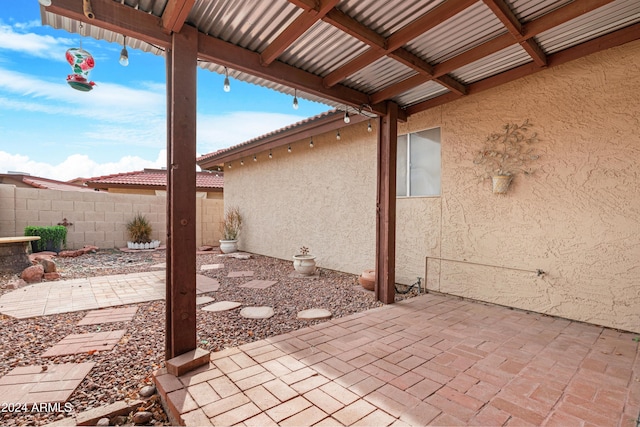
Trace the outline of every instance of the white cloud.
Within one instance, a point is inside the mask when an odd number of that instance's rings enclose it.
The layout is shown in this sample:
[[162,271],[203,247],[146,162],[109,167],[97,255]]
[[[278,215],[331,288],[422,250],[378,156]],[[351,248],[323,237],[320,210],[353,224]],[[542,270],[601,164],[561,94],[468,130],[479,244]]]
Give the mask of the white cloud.
[[240,111],[217,115],[198,115],[198,150],[200,154],[205,154],[235,145],[253,139],[304,119],[304,117],[288,114],[261,112]]
[[58,38],[46,35],[41,35],[33,33],[19,32],[30,30],[34,26],[32,22],[17,24],[11,26],[0,22],[0,39],[2,42],[0,45],[0,50],[7,50],[26,53],[36,57],[50,59],[58,61],[65,61],[64,53],[67,49],[67,46],[73,43],[72,39],[62,38]]
[[87,155],[73,154],[57,165],[34,161],[23,155],[14,155],[0,150],[0,173],[5,173],[9,171],[15,171],[24,172],[36,176],[65,181],[79,177],[92,177],[141,170],[145,168],[158,168],[166,166],[166,150],[159,150],[157,158],[151,161],[135,156],[125,156],[114,162],[98,163]]

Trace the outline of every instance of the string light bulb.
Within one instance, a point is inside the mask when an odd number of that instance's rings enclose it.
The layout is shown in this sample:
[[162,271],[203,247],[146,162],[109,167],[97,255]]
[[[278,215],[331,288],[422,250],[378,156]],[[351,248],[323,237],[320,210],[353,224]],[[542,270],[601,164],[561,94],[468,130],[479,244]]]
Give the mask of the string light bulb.
[[292,152],[292,150],[291,145],[289,145],[287,150],[289,154],[290,153]]
[[293,105],[293,109],[298,110],[299,106],[299,103],[297,97],[297,89],[294,89],[294,97],[292,107]]
[[124,66],[128,66],[129,62],[128,52],[126,48],[126,36],[123,36],[123,47],[121,51],[119,61],[120,65]]
[[242,159],[240,163],[241,165],[242,167],[244,165],[244,161]]
[[340,140],[341,138],[340,130],[338,130],[336,134],[336,140]]
[[232,164],[230,162],[228,168],[231,169],[232,168]]
[[269,152],[269,157],[268,155],[269,159],[270,159],[274,158],[273,157],[271,149]]
[[258,156],[254,155],[253,160],[255,162],[257,162],[257,157]]
[[223,88],[225,92],[230,92],[230,82],[228,74],[228,69],[229,68],[225,67],[225,76]]
[[370,119],[368,123],[367,131],[370,133],[372,132],[372,128],[371,121]]
[[310,141],[309,145],[311,149],[312,148],[314,147],[314,145],[313,138],[311,138]]
[[349,114],[346,108],[345,111],[345,112],[343,120],[344,120],[344,123],[348,124],[350,123],[350,119]]

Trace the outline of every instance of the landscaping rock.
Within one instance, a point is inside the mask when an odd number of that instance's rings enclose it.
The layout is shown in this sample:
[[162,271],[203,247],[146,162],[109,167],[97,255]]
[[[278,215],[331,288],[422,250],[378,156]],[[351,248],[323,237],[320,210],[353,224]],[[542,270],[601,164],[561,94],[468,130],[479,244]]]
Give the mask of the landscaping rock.
[[81,250],[67,250],[65,251],[61,251],[58,255],[58,256],[63,258],[70,257],[77,257],[82,255],[85,253]]
[[143,387],[139,392],[140,396],[145,397],[149,397],[155,394],[156,390],[155,386],[151,385],[150,385]]
[[110,425],[110,421],[109,418],[101,418],[96,422],[96,426],[108,426]]
[[134,424],[139,425],[146,424],[151,420],[153,416],[151,412],[146,411],[142,411],[134,414],[132,419],[134,423]]
[[57,271],[56,263],[49,258],[45,258],[40,260],[40,264],[43,266],[45,274],[46,273],[53,273]]
[[204,252],[207,251],[212,251],[213,249],[213,247],[211,246],[201,246],[196,250]]
[[41,282],[44,275],[44,267],[40,264],[25,268],[21,274],[21,279],[28,283],[37,283]]
[[52,272],[50,273],[44,273],[44,279],[48,281],[52,281],[60,279],[61,277],[60,273],[56,272]]

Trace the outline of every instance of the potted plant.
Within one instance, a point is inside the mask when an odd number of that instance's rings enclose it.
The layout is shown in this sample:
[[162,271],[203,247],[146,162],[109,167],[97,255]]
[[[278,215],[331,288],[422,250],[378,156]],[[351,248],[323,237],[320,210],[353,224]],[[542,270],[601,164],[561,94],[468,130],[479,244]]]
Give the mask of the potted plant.
[[221,253],[229,253],[236,252],[238,249],[238,238],[242,225],[242,219],[238,207],[231,207],[226,210],[225,215],[221,224],[221,230],[223,238],[219,240]]
[[300,254],[294,255],[293,258],[293,263],[295,271],[302,275],[309,276],[314,274],[316,270],[315,256],[309,254],[309,249],[303,245],[300,249]]
[[127,223],[126,228],[128,233],[129,239],[126,246],[130,249],[154,249],[158,247],[161,241],[157,240],[151,240],[152,226],[144,215],[140,213],[137,213],[132,220]]
[[52,251],[58,253],[60,252],[61,246],[66,245],[67,227],[60,225],[56,226],[28,226],[24,228],[24,236],[40,236],[41,240],[33,241],[31,242],[32,252]]
[[531,162],[537,160],[540,156],[534,152],[532,145],[538,141],[536,133],[528,134],[531,124],[527,119],[520,125],[507,123],[501,132],[492,133],[487,137],[485,145],[477,154],[474,163],[484,167],[485,171],[479,178],[484,179],[492,178],[493,193],[502,194],[506,192],[514,176],[520,172],[528,176],[534,172],[526,167]]

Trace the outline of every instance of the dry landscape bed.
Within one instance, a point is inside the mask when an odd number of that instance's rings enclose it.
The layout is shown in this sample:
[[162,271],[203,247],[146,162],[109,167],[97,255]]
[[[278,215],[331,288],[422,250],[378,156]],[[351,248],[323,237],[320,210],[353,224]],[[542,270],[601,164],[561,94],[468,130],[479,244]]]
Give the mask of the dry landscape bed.
[[[94,362],[95,366],[69,399],[73,412],[77,413],[127,399],[138,399],[140,388],[152,383],[152,373],[164,364],[164,339],[165,305],[164,300],[137,304],[138,309],[133,321],[89,326],[77,326],[78,322],[86,315],[85,311],[20,320],[0,315],[0,328],[3,338],[0,347],[0,377],[19,366],[67,363]],[[237,301],[246,306],[272,306],[276,314],[268,319],[247,319],[240,316],[239,309],[216,313],[197,310],[197,346],[213,352],[298,329],[319,321],[301,321],[296,318],[297,312],[311,308],[324,308],[332,312],[334,317],[340,317],[379,306],[372,292],[364,290],[358,283],[355,275],[320,269],[320,279],[289,278],[289,274],[293,271],[292,262],[256,255],[247,260],[220,256],[216,253],[197,254],[197,273],[218,279],[221,285],[219,290],[205,294],[219,301]],[[77,278],[130,273],[157,270],[153,266],[164,261],[165,251],[126,253],[116,250],[102,250],[76,258],[54,258],[63,280]],[[49,348],[70,334],[117,330],[126,328],[126,333],[113,350],[96,353],[42,358],[42,354]],[[0,413],[0,425],[39,425],[63,418],[67,413]],[[253,279],[278,280],[277,284],[265,289],[240,288],[239,285]],[[149,405],[154,417],[149,424],[165,425],[169,422],[158,403]],[[227,278],[229,271],[254,271],[253,278]],[[16,276],[3,274],[0,278],[0,294],[8,292],[3,286]],[[200,266],[210,264],[225,264],[223,269],[200,271]],[[414,296],[413,292],[406,295],[399,295],[397,299]]]

